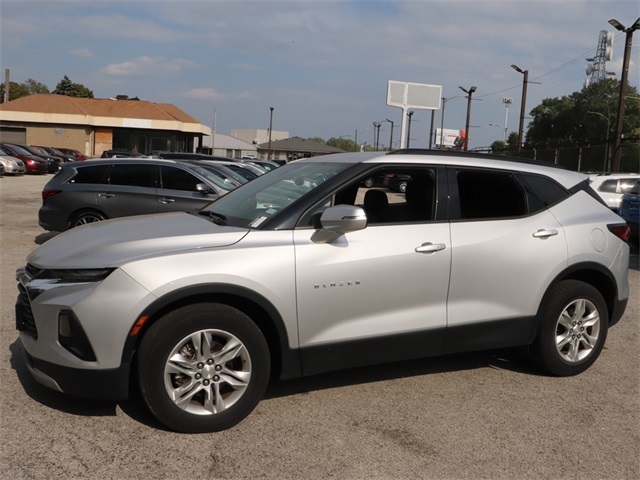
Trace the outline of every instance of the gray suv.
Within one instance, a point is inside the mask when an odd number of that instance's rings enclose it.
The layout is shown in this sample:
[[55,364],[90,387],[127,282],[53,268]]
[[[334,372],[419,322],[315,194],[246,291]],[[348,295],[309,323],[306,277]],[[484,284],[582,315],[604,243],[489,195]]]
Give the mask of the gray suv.
[[48,231],[63,231],[73,227],[117,217],[176,211],[187,211],[201,208],[236,187],[236,183],[230,183],[204,168],[170,160],[152,159],[129,159],[118,159],[65,163],[60,170],[45,186],[42,193],[42,206],[39,210],[39,225]]
[[[551,166],[476,154],[405,150],[390,154],[360,153],[330,155],[293,162],[249,182],[197,212],[151,215],[86,225],[55,237],[30,254],[27,266],[18,270],[17,326],[29,370],[40,383],[67,394],[106,399],[127,399],[134,384],[153,414],[169,428],[186,432],[218,431],[231,427],[248,415],[262,398],[270,378],[293,378],[339,369],[457,352],[527,345],[533,362],[550,375],[563,376],[579,374],[596,361],[604,346],[608,329],[621,319],[628,300],[629,228],[590,188],[587,176]],[[409,179],[405,193],[365,185],[365,179],[394,175]]]

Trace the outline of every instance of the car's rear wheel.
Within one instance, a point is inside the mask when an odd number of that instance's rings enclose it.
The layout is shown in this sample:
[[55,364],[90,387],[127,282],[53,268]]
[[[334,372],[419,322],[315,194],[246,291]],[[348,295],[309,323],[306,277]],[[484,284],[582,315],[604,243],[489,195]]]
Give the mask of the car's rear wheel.
[[78,213],[73,216],[70,224],[70,228],[81,226],[86,224],[93,223],[105,220],[106,218],[103,214],[97,211],[93,210],[86,210]]
[[584,371],[594,363],[602,351],[607,335],[609,319],[606,304],[600,292],[589,284],[574,280],[567,280],[559,283],[548,293],[538,314],[540,325],[538,335],[531,348],[532,359],[542,368],[552,375],[563,376],[575,375]]
[[232,427],[246,417],[255,407],[262,397],[268,383],[270,370],[270,355],[265,339],[260,330],[251,319],[237,309],[223,304],[205,303],[182,307],[168,314],[155,323],[143,337],[138,354],[139,385],[142,396],[152,413],[164,424],[173,430],[192,433],[220,431]]

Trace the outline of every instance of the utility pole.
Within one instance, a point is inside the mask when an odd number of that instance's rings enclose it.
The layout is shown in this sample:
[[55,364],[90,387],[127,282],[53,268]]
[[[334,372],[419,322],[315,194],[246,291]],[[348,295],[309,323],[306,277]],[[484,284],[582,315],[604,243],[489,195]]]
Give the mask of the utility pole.
[[517,153],[520,153],[522,149],[523,136],[524,120],[525,113],[526,109],[526,99],[528,79],[528,70],[523,70],[517,66],[512,64],[511,67],[515,70],[523,75],[523,85],[521,103],[520,121],[519,126],[517,146]]
[[623,127],[624,109],[624,104],[626,93],[626,87],[628,80],[629,67],[633,32],[640,27],[640,19],[639,17],[631,27],[626,28],[615,19],[608,20],[610,24],[620,31],[624,32],[626,35],[623,64],[622,69],[622,77],[620,83],[620,88],[616,127],[616,134],[614,140],[614,144],[610,154],[611,156],[611,170],[614,174],[620,171],[621,155],[621,144]]

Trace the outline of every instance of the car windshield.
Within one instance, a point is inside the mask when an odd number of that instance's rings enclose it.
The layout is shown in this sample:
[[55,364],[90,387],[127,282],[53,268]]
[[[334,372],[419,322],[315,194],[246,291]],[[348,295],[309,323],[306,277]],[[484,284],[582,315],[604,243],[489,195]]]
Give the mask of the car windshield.
[[29,155],[33,155],[30,152],[25,149],[21,147],[16,145],[12,145],[11,147],[17,154],[31,156]]
[[223,176],[204,167],[196,165],[193,165],[191,168],[196,172],[213,184],[223,189],[228,191],[232,190],[237,187],[231,182],[224,178]]
[[328,180],[351,166],[351,164],[331,163],[314,163],[292,163],[262,175],[239,188],[222,197],[198,212],[201,215],[208,216],[220,223],[241,227],[256,228],[271,216],[281,211],[321,185]]

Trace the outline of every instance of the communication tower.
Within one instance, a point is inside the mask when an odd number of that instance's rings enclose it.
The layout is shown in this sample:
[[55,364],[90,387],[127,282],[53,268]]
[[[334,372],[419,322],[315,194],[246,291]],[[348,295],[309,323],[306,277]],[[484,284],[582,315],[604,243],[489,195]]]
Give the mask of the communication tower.
[[606,71],[606,62],[612,60],[613,56],[613,52],[614,34],[605,30],[600,31],[598,45],[596,51],[596,55],[592,58],[587,58],[586,60],[591,63],[587,65],[586,70],[587,77],[584,82],[585,87],[589,85],[606,79],[610,76],[616,75],[615,73]]

